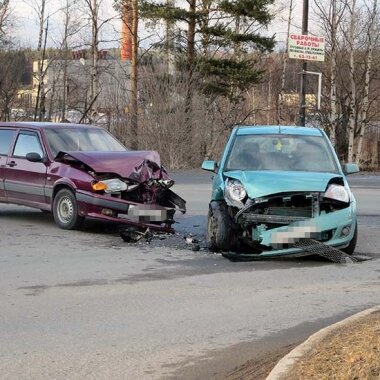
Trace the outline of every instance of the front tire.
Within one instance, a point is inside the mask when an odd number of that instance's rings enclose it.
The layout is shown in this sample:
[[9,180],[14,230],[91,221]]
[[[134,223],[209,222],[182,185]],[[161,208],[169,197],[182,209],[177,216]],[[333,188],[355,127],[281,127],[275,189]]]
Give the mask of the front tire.
[[206,239],[208,248],[213,251],[228,251],[236,248],[237,243],[237,239],[236,235],[237,229],[235,224],[229,214],[227,205],[223,202],[211,202],[209,208],[207,230],[207,234]]
[[84,217],[80,216],[78,213],[78,208],[76,199],[74,194],[71,190],[67,189],[60,189],[56,195],[53,202],[53,214],[55,222],[60,228],[68,230],[77,229],[81,227],[84,221]]

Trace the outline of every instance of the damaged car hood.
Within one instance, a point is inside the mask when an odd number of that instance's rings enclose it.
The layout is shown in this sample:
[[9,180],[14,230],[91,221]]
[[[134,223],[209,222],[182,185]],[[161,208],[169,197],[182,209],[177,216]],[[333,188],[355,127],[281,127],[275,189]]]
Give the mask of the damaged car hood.
[[226,177],[239,180],[245,188],[249,197],[252,198],[256,198],[278,193],[295,192],[324,192],[329,182],[333,178],[342,178],[342,176],[336,173],[304,172],[269,171],[227,171],[223,173]]
[[166,171],[162,166],[159,154],[155,151],[129,151],[107,152],[84,152],[80,151],[76,152],[64,152],[60,151],[55,159],[57,161],[73,161],[69,157],[86,165],[96,173],[110,173],[142,183],[151,179],[170,179]]

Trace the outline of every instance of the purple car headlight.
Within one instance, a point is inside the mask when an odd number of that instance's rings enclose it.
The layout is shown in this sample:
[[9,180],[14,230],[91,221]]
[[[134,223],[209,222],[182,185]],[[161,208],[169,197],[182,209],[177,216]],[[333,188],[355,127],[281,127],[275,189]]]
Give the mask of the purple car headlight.
[[115,179],[102,180],[104,181],[97,182],[92,184],[92,188],[96,191],[103,191],[108,194],[119,193],[128,189],[128,187],[126,183],[117,178],[113,178]]

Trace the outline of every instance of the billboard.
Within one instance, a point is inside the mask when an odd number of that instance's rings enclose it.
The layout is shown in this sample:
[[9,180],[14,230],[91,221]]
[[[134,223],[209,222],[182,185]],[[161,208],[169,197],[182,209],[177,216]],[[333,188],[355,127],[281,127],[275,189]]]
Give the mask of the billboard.
[[325,38],[307,35],[297,34],[290,34],[288,41],[288,46],[289,58],[296,59],[314,61],[318,61],[323,62],[325,58]]

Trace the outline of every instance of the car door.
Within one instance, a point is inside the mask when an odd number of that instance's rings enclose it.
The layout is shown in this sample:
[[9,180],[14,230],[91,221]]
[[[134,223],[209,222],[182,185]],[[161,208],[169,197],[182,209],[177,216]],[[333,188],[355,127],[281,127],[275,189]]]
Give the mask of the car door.
[[4,178],[5,180],[5,169],[8,155],[13,144],[14,139],[16,135],[16,129],[9,128],[0,128],[0,201],[5,201]]
[[45,189],[47,167],[45,163],[41,162],[31,162],[26,159],[27,154],[33,152],[40,154],[41,158],[45,156],[45,152],[41,143],[41,139],[38,133],[34,131],[20,130],[16,139],[12,153],[8,156],[5,169],[5,178],[4,185],[7,202],[21,204],[38,207],[42,204],[46,204]]

